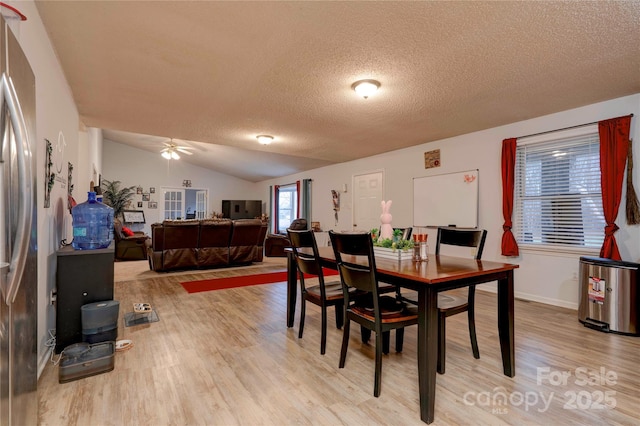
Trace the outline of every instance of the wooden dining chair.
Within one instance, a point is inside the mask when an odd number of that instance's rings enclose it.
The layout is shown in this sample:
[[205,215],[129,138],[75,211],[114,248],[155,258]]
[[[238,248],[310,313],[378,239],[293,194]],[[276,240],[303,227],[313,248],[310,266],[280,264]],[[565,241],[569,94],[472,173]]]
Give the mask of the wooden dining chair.
[[[307,300],[321,308],[321,354],[325,355],[326,347],[327,325],[327,307],[335,305],[336,326],[339,330],[343,325],[343,305],[344,301],[341,282],[339,281],[325,283],[322,267],[320,263],[317,245],[313,230],[296,230],[289,228],[287,232],[297,265],[301,292],[301,310],[299,332],[298,337],[302,338],[304,329]],[[315,275],[318,279],[318,285],[307,287],[305,283],[305,274]]]
[[[381,376],[382,356],[385,344],[388,352],[390,330],[396,330],[396,351],[401,352],[404,334],[404,327],[416,324],[418,320],[417,309],[408,307],[394,297],[380,294],[379,289],[371,233],[337,233],[329,231],[331,241],[341,279],[344,299],[345,319],[339,368],[344,368],[346,360],[350,331],[350,322],[353,321],[376,333],[376,345],[374,397],[379,397],[381,388]],[[360,295],[356,298],[352,297],[354,288],[367,296]]]
[[[395,292],[399,294],[400,290],[400,287],[387,283],[379,282],[379,286],[378,289],[380,294]],[[394,232],[398,230],[402,232],[401,238],[408,241],[411,237],[413,228],[409,227],[410,228],[393,228]],[[371,331],[365,327],[361,327],[361,334],[363,343],[367,343],[370,339]],[[380,232],[378,229],[377,233],[379,236]]]
[[[471,344],[473,355],[475,359],[480,359],[479,350],[476,337],[475,318],[475,284],[468,287],[467,297],[461,297],[451,292],[445,292],[438,294],[438,354],[437,371],[441,374],[445,374],[446,348],[446,318],[466,311],[468,315],[468,325]],[[442,245],[448,245],[474,248],[473,258],[477,260],[481,259],[487,232],[486,230],[463,230],[451,228],[438,228],[438,232],[435,251],[436,256],[440,254],[440,249]]]
[[[468,315],[468,326],[472,350],[474,358],[479,359],[479,351],[476,334],[475,323],[475,285],[470,285],[466,296],[461,296],[451,291],[442,292],[438,294],[438,352],[437,371],[441,374],[445,374],[446,348],[446,318],[466,311]],[[487,232],[486,230],[471,230],[451,228],[438,228],[435,252],[436,256],[440,254],[441,245],[446,245],[473,248],[473,258],[477,260],[481,259]],[[417,304],[417,300],[410,297],[401,297],[401,300]]]

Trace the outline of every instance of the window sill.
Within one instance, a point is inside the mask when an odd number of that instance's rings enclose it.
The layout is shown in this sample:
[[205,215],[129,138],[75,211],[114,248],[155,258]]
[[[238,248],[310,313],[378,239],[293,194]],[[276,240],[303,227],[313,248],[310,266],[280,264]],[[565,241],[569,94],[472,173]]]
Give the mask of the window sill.
[[522,253],[527,253],[557,257],[575,258],[577,256],[599,256],[600,250],[599,248],[593,248],[563,247],[555,247],[520,244],[519,245],[519,251]]

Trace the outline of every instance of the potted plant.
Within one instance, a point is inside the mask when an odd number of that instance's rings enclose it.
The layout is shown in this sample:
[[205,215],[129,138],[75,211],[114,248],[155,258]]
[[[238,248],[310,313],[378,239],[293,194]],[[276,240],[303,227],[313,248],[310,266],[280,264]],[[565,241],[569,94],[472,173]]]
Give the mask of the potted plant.
[[116,180],[114,181],[103,179],[101,186],[103,190],[103,199],[105,203],[113,208],[114,212],[114,218],[118,218],[130,203],[136,192],[136,186],[120,188],[121,182]]

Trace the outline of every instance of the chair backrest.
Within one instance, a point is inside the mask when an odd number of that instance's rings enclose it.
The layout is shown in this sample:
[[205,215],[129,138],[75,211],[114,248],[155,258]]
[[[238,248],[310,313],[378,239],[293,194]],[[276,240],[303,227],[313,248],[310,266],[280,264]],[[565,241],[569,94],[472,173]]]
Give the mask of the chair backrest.
[[440,255],[440,245],[449,245],[467,247],[475,247],[475,252],[474,259],[479,260],[481,259],[487,232],[486,230],[470,230],[451,228],[438,228],[437,241],[436,243],[435,254]]
[[113,222],[114,226],[114,235],[116,242],[116,243],[125,238],[122,232],[122,227],[123,227],[122,223],[119,218],[114,218]]
[[232,228],[232,224],[231,220],[222,220],[207,219],[200,221],[199,238],[198,248],[217,247],[227,247],[228,249]]
[[229,246],[253,246],[257,245],[261,233],[262,221],[258,219],[237,219],[233,221]]
[[343,291],[345,299],[345,304],[349,303],[348,287],[353,287],[359,290],[371,293],[373,297],[375,313],[379,313],[378,304],[378,283],[377,279],[375,259],[373,250],[372,237],[370,233],[336,233],[333,231],[329,231],[332,246],[343,286]]
[[306,219],[302,218],[297,218],[292,221],[288,229],[297,230],[304,230],[308,229],[308,223]]
[[165,250],[186,248],[195,250],[198,246],[199,235],[200,227],[198,221],[163,221],[164,246],[163,249]]
[[312,274],[321,277],[323,276],[322,269],[319,259],[318,249],[315,239],[314,231],[310,230],[295,230],[288,227],[287,232],[298,268],[301,273]]

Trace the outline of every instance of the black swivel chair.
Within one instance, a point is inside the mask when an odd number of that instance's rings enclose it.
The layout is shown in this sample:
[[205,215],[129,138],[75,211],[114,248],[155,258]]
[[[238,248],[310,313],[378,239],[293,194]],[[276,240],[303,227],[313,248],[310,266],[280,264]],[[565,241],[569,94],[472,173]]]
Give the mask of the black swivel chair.
[[[350,322],[354,321],[366,328],[376,333],[376,351],[374,397],[380,396],[382,354],[388,352],[390,330],[396,330],[396,351],[401,352],[404,334],[404,327],[417,324],[418,317],[416,308],[408,308],[405,304],[391,296],[381,295],[379,291],[371,233],[337,233],[330,231],[329,233],[342,283],[345,311],[345,321],[343,329],[343,336],[339,367],[344,368],[346,360],[350,331]],[[355,300],[352,296],[354,289],[362,293]],[[353,263],[353,256],[357,256],[363,262]]]
[[[445,374],[446,346],[446,318],[467,311],[469,332],[472,350],[474,358],[479,359],[479,350],[477,342],[475,326],[475,285],[468,286],[468,292],[465,298],[451,292],[443,292],[438,294],[438,350],[437,371],[441,374]],[[486,230],[469,230],[450,228],[438,228],[435,252],[436,256],[440,254],[441,245],[448,245],[475,248],[474,259],[480,260],[482,255],[487,232]],[[415,299],[400,296],[400,300],[406,301],[417,304]]]

